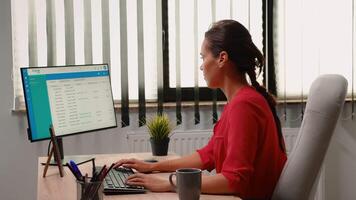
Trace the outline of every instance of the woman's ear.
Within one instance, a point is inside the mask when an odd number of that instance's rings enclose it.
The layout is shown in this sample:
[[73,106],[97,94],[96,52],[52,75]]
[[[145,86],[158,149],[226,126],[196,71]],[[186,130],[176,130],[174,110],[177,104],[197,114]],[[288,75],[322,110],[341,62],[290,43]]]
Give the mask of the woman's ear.
[[228,59],[228,55],[226,51],[222,51],[221,53],[220,51],[219,57],[219,61],[218,59],[219,66],[221,66],[222,68],[223,64],[224,64],[228,61],[229,57]]

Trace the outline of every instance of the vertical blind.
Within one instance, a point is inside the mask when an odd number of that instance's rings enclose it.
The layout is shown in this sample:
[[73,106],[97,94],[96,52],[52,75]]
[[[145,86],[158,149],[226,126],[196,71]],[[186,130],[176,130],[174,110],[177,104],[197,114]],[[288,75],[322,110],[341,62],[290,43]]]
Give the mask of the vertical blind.
[[[92,64],[106,63],[110,66],[114,100],[121,105],[121,122],[122,126],[130,125],[129,107],[131,102],[138,102],[139,108],[139,126],[145,124],[147,101],[157,102],[157,113],[163,113],[164,78],[163,73],[165,67],[170,68],[169,81],[169,86],[176,88],[177,106],[177,122],[181,124],[181,96],[180,89],[186,87],[194,87],[194,123],[200,123],[199,87],[207,87],[199,69],[200,64],[199,55],[204,33],[209,27],[212,22],[222,19],[234,19],[245,25],[250,31],[257,46],[262,50],[262,1],[235,0],[176,0],[34,0],[13,0],[12,5],[13,42],[14,62],[13,73],[15,98],[14,109],[20,109],[24,103],[19,67],[25,67]],[[213,91],[214,100],[212,106],[213,120],[217,120],[216,97],[216,91]],[[169,63],[164,63],[163,54],[167,49],[169,54]],[[168,32],[164,32],[162,26],[166,22],[168,26]]]
[[[354,79],[355,73],[354,69],[355,47],[355,7],[354,0],[336,1],[312,0],[286,1],[284,0],[275,0],[275,24],[276,36],[274,45],[275,49],[274,55],[276,59],[276,70],[277,92],[279,100],[284,104],[283,119],[288,121],[301,120],[303,116],[303,103],[306,99],[310,85],[317,76],[330,73],[343,75],[348,81],[348,96],[352,102],[352,114],[346,118],[351,118],[354,114],[354,88],[355,84]],[[299,115],[291,117],[287,115],[287,105],[290,101],[299,102]]]
[[[194,88],[194,117],[192,118],[195,124],[200,123],[200,114],[199,87],[207,87],[202,74],[199,69],[201,62],[199,59],[200,46],[204,38],[204,34],[213,22],[224,19],[235,19],[243,24],[248,28],[257,47],[262,50],[262,1],[236,0],[181,0],[168,0],[168,24],[169,46],[169,88],[176,88],[176,114],[178,125],[181,120],[181,110],[182,88]],[[213,98],[212,103],[212,114],[211,118],[214,123],[218,119],[217,110],[217,93],[214,89],[211,94]]]
[[[176,76],[180,77],[181,87],[193,87],[195,81],[194,74],[195,52],[200,53],[200,46],[204,38],[204,34],[209,28],[212,22],[224,19],[233,19],[242,23],[250,31],[253,40],[257,47],[262,51],[262,1],[236,0],[200,0],[194,1],[190,0],[168,0],[168,6],[169,14],[168,18],[169,22],[169,53],[170,71],[169,78],[170,87],[176,87],[178,81]],[[201,87],[207,87],[202,73],[198,73],[198,85]],[[197,37],[197,46],[193,49],[194,41],[194,37]],[[201,62],[199,61],[197,68],[199,68]],[[196,8],[194,5],[195,1],[197,3]],[[195,13],[197,19],[194,20]],[[193,26],[196,22],[197,27]],[[179,71],[175,70],[180,67]],[[194,31],[196,31],[196,36]]]

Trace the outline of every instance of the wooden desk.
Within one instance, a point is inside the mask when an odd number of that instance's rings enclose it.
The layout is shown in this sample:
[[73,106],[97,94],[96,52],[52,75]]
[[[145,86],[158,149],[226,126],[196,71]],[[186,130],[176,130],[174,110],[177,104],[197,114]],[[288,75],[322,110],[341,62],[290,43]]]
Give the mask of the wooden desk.
[[[64,167],[65,175],[62,179],[59,175],[58,167],[54,166],[50,166],[48,170],[46,178],[42,177],[44,167],[41,163],[46,161],[46,157],[40,157],[38,161],[38,180],[37,199],[42,200],[76,200],[76,184],[75,179],[67,167]],[[178,200],[178,195],[172,192],[162,193],[158,193],[148,192],[144,194],[115,195],[104,195],[104,200],[111,200],[115,199],[126,200]],[[109,154],[93,155],[95,158],[95,162],[98,166],[106,164],[109,165],[114,162],[118,160],[123,158],[127,158],[148,159],[153,157],[152,154],[150,153],[133,153],[129,154]],[[201,195],[201,200],[240,200],[240,198],[232,196],[216,195]],[[79,167],[82,172],[85,173],[91,174],[92,164],[91,162],[80,165]],[[164,157],[154,157],[155,159],[159,160],[163,160],[172,159],[179,156],[173,155],[169,155]]]

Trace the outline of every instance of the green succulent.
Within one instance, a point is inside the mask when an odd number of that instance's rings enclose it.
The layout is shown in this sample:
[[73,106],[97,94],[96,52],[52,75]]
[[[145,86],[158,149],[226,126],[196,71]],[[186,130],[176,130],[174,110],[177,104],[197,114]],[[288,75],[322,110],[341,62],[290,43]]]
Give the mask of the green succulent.
[[165,114],[161,114],[163,115],[157,115],[147,121],[147,127],[151,138],[156,141],[161,140],[162,140],[169,137],[173,129],[173,127],[167,115]]

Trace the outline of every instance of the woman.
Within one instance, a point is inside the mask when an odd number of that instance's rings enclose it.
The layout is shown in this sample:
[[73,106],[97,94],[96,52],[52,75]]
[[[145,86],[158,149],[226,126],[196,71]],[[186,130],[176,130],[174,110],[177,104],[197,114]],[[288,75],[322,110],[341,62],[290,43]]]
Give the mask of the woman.
[[[133,168],[140,172],[163,171],[173,171],[179,168],[191,167],[210,170],[216,169],[216,175],[202,177],[202,192],[213,194],[234,194],[242,198],[249,198],[266,199],[270,198],[287,158],[279,120],[276,112],[274,99],[256,80],[256,67],[261,71],[264,66],[264,59],[261,53],[253,43],[250,35],[247,29],[239,23],[233,20],[223,20],[215,23],[205,34],[205,38],[201,47],[201,55],[203,62],[200,68],[204,72],[204,77],[209,88],[220,88],[228,99],[220,119],[214,127],[214,135],[206,146],[191,155],[174,160],[155,163],[148,163],[134,159],[119,160],[115,166],[124,166]],[[127,184],[142,185],[152,191],[168,191],[172,189],[168,181],[152,174],[142,174],[138,173],[127,180]],[[246,74],[248,75],[251,85],[246,81]]]

